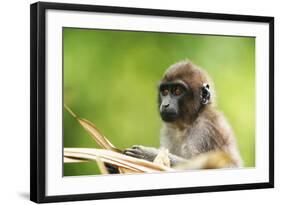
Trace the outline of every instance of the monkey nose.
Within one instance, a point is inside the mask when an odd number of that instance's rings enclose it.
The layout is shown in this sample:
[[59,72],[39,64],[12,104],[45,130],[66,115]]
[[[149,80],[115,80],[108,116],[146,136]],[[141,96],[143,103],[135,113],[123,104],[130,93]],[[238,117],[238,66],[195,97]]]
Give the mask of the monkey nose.
[[169,104],[163,104],[164,108],[170,107],[169,106]]

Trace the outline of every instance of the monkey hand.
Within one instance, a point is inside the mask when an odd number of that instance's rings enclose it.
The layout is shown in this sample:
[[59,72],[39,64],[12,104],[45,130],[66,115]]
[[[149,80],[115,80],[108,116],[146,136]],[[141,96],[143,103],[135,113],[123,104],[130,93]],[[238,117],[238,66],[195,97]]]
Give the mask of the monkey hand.
[[139,145],[135,145],[131,147],[133,148],[129,148],[125,149],[124,154],[137,158],[147,160],[152,162],[158,154],[159,152],[159,150],[155,148],[150,147],[146,147]]

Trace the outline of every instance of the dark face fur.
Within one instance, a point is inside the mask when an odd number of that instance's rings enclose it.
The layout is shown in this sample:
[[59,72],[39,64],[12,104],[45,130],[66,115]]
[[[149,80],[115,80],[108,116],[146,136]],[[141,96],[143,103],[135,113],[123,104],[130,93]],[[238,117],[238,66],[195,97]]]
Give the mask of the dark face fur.
[[159,96],[160,106],[159,104],[160,114],[162,119],[167,122],[172,122],[176,120],[180,117],[181,111],[180,107],[181,108],[183,103],[187,97],[188,93],[188,89],[186,84],[183,82],[168,82],[164,83],[161,83],[161,84],[159,88]]
[[205,107],[209,104],[210,96],[208,81],[206,74],[200,69],[191,63],[184,61],[179,63],[172,65],[166,72],[160,84],[159,89],[158,101],[159,105],[159,109],[160,115],[163,121],[168,122],[180,122],[178,121],[186,122],[194,120],[197,116],[201,108]]

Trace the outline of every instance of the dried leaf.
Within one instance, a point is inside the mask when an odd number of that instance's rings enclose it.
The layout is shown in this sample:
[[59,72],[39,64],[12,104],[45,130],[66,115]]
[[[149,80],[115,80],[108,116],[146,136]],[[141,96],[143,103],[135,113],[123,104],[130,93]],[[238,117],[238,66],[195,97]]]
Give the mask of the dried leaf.
[[97,155],[96,157],[96,161],[101,173],[104,174],[109,174],[109,173],[106,167],[105,166],[104,162],[102,162],[102,161]]
[[[75,149],[79,149],[75,151],[66,151],[64,152],[64,156],[68,158],[72,158],[74,159],[81,160],[96,161],[96,157],[98,156],[99,158],[99,155],[101,160],[106,163],[114,164],[114,165],[126,167],[126,165],[121,162],[119,162],[113,159],[107,158],[109,157],[100,156],[101,155],[97,154],[89,153],[78,150],[81,148],[73,148]],[[66,147],[65,149],[67,149]],[[129,166],[128,168],[130,168]]]
[[168,149],[162,148],[161,148],[158,154],[155,158],[153,162],[159,165],[161,165],[165,166],[170,167],[170,164],[169,153]]
[[117,152],[121,152],[121,151],[114,147],[101,133],[95,126],[95,125],[90,122],[90,121],[83,119],[77,118],[77,119],[82,126],[91,136],[102,148],[111,150]]
[[88,162],[88,160],[77,159],[75,158],[68,157],[64,157],[64,163],[75,163]]
[[128,169],[135,173],[136,172],[140,173],[147,172],[167,171],[171,171],[172,169],[167,167],[155,164],[144,160],[131,157],[123,154],[117,153],[113,151],[101,149],[87,148],[64,148],[64,156],[78,159],[87,160],[96,160],[97,155],[100,159],[100,160],[106,163],[110,163],[111,164],[119,167]]
[[144,172],[137,171],[133,171],[130,169],[122,167],[119,167],[118,169],[120,174],[136,173],[142,173]]
[[102,148],[111,150],[116,152],[120,152],[121,153],[122,151],[113,146],[107,139],[106,137],[102,135],[100,131],[98,130],[94,124],[87,120],[79,118],[67,105],[64,105],[64,106],[69,113],[76,119],[78,120],[78,121],[82,126],[90,135]]

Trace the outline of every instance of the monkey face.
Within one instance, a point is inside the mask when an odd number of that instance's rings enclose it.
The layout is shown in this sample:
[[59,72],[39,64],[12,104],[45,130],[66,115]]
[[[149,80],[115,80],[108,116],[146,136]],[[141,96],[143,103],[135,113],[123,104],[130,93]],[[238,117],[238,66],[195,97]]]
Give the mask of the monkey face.
[[211,96],[210,87],[209,85],[210,81],[208,76],[205,72],[195,65],[190,62],[182,61],[171,66],[167,69],[162,79],[159,88],[159,93],[158,97],[159,109],[160,115],[163,121],[173,123],[189,123],[196,119],[199,112],[201,112],[206,108],[212,103]]
[[170,82],[168,83],[162,83],[159,88],[159,107],[160,115],[163,121],[168,122],[173,122],[177,120],[180,116],[181,111],[180,108],[180,103],[186,94],[187,90],[187,85],[181,82]]

